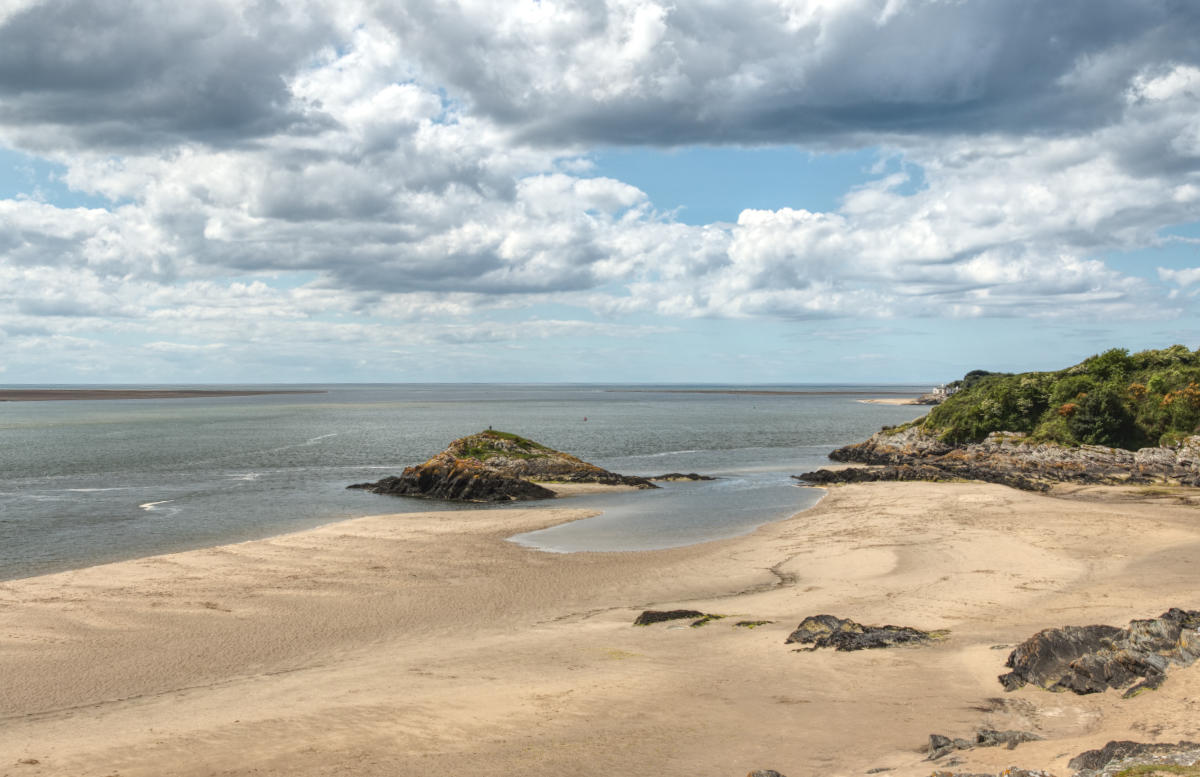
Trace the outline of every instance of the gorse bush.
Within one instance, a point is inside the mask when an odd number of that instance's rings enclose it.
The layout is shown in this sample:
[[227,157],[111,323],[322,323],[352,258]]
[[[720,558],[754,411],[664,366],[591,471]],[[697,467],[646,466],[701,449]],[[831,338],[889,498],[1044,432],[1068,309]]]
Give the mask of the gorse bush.
[[1132,449],[1159,444],[1173,444],[1196,431],[1200,423],[1200,354],[1177,344],[1171,348],[1134,353],[1114,348],[1061,371],[1008,374],[975,370],[949,386],[959,389],[926,417],[923,426],[949,442],[974,442],[998,431],[1028,433],[1032,440],[1072,445],[1091,444]]

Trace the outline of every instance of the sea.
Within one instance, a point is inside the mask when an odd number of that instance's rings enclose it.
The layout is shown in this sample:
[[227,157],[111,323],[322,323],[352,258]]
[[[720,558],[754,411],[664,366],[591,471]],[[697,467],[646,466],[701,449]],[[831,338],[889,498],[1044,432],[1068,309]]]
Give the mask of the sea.
[[513,432],[623,474],[701,473],[717,480],[662,484],[662,489],[582,496],[520,505],[540,509],[570,506],[597,510],[598,516],[511,538],[543,553],[634,551],[674,547],[739,535],[813,506],[825,492],[801,486],[790,476],[822,466],[830,450],[923,414],[922,407],[863,403],[862,398],[915,396],[930,389],[928,385],[832,385],[746,386],[692,385],[337,384],[272,386],[98,386],[93,388],[189,388],[314,391],[319,393],[167,399],[0,402],[0,581],[140,557],[256,539],[366,515],[464,509],[464,505],[372,494],[345,486],[392,475],[441,451],[451,440],[489,428]]

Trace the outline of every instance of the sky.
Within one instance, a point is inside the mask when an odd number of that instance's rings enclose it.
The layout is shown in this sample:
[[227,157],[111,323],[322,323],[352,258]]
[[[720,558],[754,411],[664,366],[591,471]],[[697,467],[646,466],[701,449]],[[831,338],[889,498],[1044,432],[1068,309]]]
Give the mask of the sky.
[[975,368],[1012,371],[1062,368],[1108,348],[1200,347],[1200,4],[1187,0],[698,0],[680,4],[647,0],[361,0],[0,0],[0,384],[371,382],[945,382]]

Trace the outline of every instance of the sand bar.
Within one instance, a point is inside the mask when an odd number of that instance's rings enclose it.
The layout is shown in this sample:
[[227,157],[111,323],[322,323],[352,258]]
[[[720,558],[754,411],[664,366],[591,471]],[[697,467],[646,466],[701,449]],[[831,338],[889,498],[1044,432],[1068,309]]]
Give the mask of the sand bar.
[[0,389],[0,401],[58,401],[83,400],[163,399],[199,398],[293,394],[318,394],[327,392],[316,390],[199,390],[149,389]]
[[890,393],[886,391],[870,390],[825,390],[821,389],[803,390],[733,389],[676,389],[664,388],[662,389],[608,389],[606,391],[624,393],[654,393],[691,394],[739,395],[758,396],[871,396]]
[[[1124,623],[1174,606],[1198,607],[1195,571],[1200,560],[1200,511],[1156,492],[1087,490],[1088,500],[1036,495],[983,484],[879,483],[833,488],[817,508],[739,538],[661,552],[550,555],[507,543],[505,536],[585,515],[576,509],[476,510],[362,518],[270,539],[0,583],[0,775],[482,775],[744,775],[752,768],[774,768],[786,775],[857,775],[886,766],[889,775],[927,775],[938,766],[922,759],[929,733],[967,736],[980,727],[1033,729],[1047,738],[1017,748],[964,751],[954,771],[983,772],[1018,764],[1068,775],[1067,758],[1113,739],[1164,741],[1200,738],[1200,667],[1173,670],[1161,690],[1124,701],[1115,693],[1078,697],[1026,688],[1006,695],[997,681],[1010,645],[1043,628],[1070,623]],[[803,616],[817,613],[951,631],[950,639],[932,646],[854,653],[795,653],[782,642]],[[632,627],[638,611],[682,606],[732,616],[700,628]],[[741,618],[775,622],[751,630],[730,625]]]
[[891,405],[895,406],[914,405],[919,404],[917,397],[887,397],[885,398],[873,398],[856,400],[859,402],[867,404]]

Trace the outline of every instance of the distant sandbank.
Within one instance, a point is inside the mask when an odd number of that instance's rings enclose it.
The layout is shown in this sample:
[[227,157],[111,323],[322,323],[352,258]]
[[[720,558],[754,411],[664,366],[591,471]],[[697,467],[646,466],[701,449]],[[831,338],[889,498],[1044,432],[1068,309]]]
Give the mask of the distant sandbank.
[[[755,396],[874,396],[891,393],[887,391],[871,390],[826,390],[822,389],[806,390],[732,389],[665,389],[607,389],[610,391],[624,393],[665,393],[688,394],[742,395]],[[916,398],[906,397],[898,397],[896,402],[888,399],[872,400],[859,400],[886,404],[907,404]]]
[[90,400],[153,399],[169,399],[293,394],[317,394],[326,392],[318,390],[210,390],[138,389],[0,389],[0,401],[45,401]]
[[858,402],[869,404],[890,405],[898,406],[905,405],[919,405],[918,398],[914,397],[888,397],[886,398],[879,398],[859,399]]

